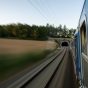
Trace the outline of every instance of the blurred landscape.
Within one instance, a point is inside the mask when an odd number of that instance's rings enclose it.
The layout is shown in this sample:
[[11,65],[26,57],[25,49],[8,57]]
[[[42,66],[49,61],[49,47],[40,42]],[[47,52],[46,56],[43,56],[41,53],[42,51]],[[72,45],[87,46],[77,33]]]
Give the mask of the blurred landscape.
[[[76,29],[68,29],[64,24],[63,28],[62,25],[60,25],[57,27],[55,27],[52,25],[47,24],[46,26],[39,26],[35,25],[29,26],[31,25],[18,23],[16,24],[10,24],[4,25],[0,25],[0,81],[6,79],[12,75],[13,75],[34,64],[38,62],[39,61],[43,60],[47,55],[56,49],[58,45],[53,38],[72,38],[74,36],[75,30]],[[52,40],[49,39],[51,38]]]
[[29,52],[33,52],[46,50],[50,49],[49,50],[51,49],[52,50],[56,47],[56,43],[53,41],[47,41],[49,40],[45,41],[41,41],[29,40],[23,40],[9,39],[0,39],[0,54],[6,54],[4,53],[9,54],[19,54]]
[[65,24],[64,26],[60,25],[58,27],[54,27],[54,25],[47,24],[46,26],[39,26],[35,25],[29,26],[31,25],[18,23],[16,24],[10,24],[4,25],[0,25],[0,81],[4,80],[11,76],[12,75],[14,75],[26,68],[29,67],[34,64],[38,62],[39,61],[43,60],[48,54],[55,50],[58,46],[57,41],[56,41],[52,38],[73,38],[74,34],[76,30],[74,29],[68,29]]
[[36,63],[41,60],[45,57],[57,47],[57,43],[56,43],[53,41],[39,41],[29,40],[25,40],[9,39],[0,39],[0,81],[4,80],[5,79],[6,79],[12,75],[13,75],[26,68],[30,66],[35,63]]
[[[68,68],[71,67],[72,63],[70,66],[66,61],[67,65],[65,66],[64,67],[65,64],[60,65],[61,63],[62,62],[61,58],[60,54],[61,56],[61,52],[65,59],[65,56],[64,51],[61,51],[59,55],[59,51],[61,50],[62,46],[66,45],[66,43],[69,48],[73,43],[74,37],[74,35],[78,28],[77,29],[78,19],[80,14],[81,8],[83,1],[73,1],[67,0],[69,1],[59,0],[33,0],[21,0],[23,1],[17,0],[4,0],[0,2],[0,12],[1,10],[0,19],[0,84],[4,84],[6,81],[6,84],[9,84],[11,81],[13,86],[13,81],[18,81],[21,76],[21,78],[23,77],[30,72],[33,69],[40,65],[40,68],[39,71],[43,65],[41,65],[44,62],[48,59],[52,59],[52,61],[49,61],[49,63],[45,65],[44,68],[48,67],[49,64],[50,66],[52,68],[46,69],[45,73],[42,74],[46,74],[47,71],[48,72],[50,72],[46,77],[43,76],[39,78],[45,77],[44,78],[49,78],[47,77],[51,75],[49,74],[52,72],[47,70],[49,70],[56,71],[53,73],[56,73],[57,68],[59,68],[61,66],[62,69],[67,67],[66,71],[68,71],[69,69],[69,72],[67,72],[68,76],[63,76],[63,73],[65,74],[65,72],[62,73],[61,72],[62,76],[66,78],[71,76],[68,73],[72,71]],[[52,70],[53,67],[57,65],[55,64],[58,62],[60,61],[60,64]],[[32,73],[34,73],[39,72],[37,73],[41,72],[36,71]],[[53,62],[52,66],[50,65],[51,63],[52,62]],[[25,82],[23,79],[22,83]],[[68,51],[68,55],[70,55],[69,53]],[[52,75],[50,79],[52,79]],[[47,57],[50,56],[51,54],[51,57]],[[60,80],[62,81],[61,77]],[[60,56],[60,59],[58,57]],[[43,82],[45,82],[44,79]],[[52,85],[54,83],[53,81]],[[66,57],[67,59],[67,54]],[[56,60],[57,57],[57,62]],[[34,65],[34,68],[31,67],[33,67]],[[40,82],[41,84],[41,79]],[[37,81],[36,84],[38,83]],[[54,60],[55,58],[55,62]]]

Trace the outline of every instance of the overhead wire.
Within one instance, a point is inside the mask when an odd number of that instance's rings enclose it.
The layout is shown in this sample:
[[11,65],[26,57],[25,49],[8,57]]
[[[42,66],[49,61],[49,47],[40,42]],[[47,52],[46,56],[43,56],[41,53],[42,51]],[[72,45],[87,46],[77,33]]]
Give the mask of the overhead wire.
[[[44,0],[36,0],[35,2],[37,5],[39,9],[40,7],[40,9],[49,20],[49,14],[48,16],[49,12],[49,11],[47,7],[45,5],[47,4],[45,2],[41,2]],[[44,8],[41,7],[44,6]]]
[[[50,1],[48,0],[47,4],[46,2],[47,10],[49,11],[51,19],[50,18],[50,22],[51,22],[56,19],[55,15],[56,17],[56,14],[54,7],[57,6],[55,4],[56,0],[51,1],[53,2],[53,1],[55,2],[51,4],[50,2],[51,0]],[[53,6],[52,7],[52,5],[53,5]]]
[[[52,22],[52,19],[55,19],[55,9],[50,7],[52,6],[50,5],[51,3],[50,2],[46,2],[46,0],[35,0],[39,2],[41,1],[40,5],[41,4],[44,5],[45,9],[46,12],[47,10],[47,13],[46,14],[49,20],[49,22]],[[53,3],[54,7],[56,6],[54,5]],[[41,7],[40,6],[40,8],[41,8]],[[43,11],[44,11],[44,10],[43,9]]]
[[28,4],[29,2],[34,9],[35,7],[35,11],[36,9],[38,13],[48,22],[48,20],[46,16],[42,13],[40,9],[36,6],[35,5],[31,0],[27,0],[28,2]]
[[[52,15],[53,14],[52,9],[50,8],[49,3],[47,2],[45,3],[43,0],[40,0],[45,6],[46,9],[45,10],[47,10],[47,12],[49,15]],[[45,4],[44,3],[45,3]]]

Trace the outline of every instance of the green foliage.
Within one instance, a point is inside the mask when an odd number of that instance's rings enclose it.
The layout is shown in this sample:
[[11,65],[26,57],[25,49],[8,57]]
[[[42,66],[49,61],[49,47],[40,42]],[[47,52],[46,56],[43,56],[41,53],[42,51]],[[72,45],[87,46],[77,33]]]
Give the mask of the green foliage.
[[14,55],[0,55],[0,80],[9,76],[12,74],[16,73],[16,71],[17,71],[24,68],[24,67],[28,67],[28,65],[35,63],[38,61],[42,60],[45,56],[46,58],[46,54],[47,55],[52,51],[50,50],[47,50],[43,51],[39,51],[31,53],[26,53],[18,56]]
[[75,33],[75,29],[68,29],[65,24],[63,28],[62,25],[59,25],[59,27],[54,27],[54,25],[50,25],[48,24],[45,26],[39,26],[33,25],[31,26],[27,24],[23,24],[19,23],[17,24],[2,25],[0,27],[0,37],[3,38],[12,38],[23,39],[27,39],[42,40],[47,40],[49,36],[50,37],[61,37],[68,38],[66,37],[70,38],[73,37],[74,33]]

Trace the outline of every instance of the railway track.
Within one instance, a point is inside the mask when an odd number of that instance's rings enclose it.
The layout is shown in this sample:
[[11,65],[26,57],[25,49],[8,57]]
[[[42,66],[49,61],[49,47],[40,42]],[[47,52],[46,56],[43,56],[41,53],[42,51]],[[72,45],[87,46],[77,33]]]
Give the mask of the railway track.
[[[67,84],[65,83],[64,82],[65,79],[69,80],[69,79],[65,77],[65,73],[68,65],[66,64],[68,64],[68,60],[69,52],[68,48],[64,48],[62,49],[58,52],[54,53],[56,54],[54,55],[45,61],[29,72],[20,78],[16,80],[11,84],[6,87],[2,87],[5,88],[66,88],[62,86],[64,85],[63,84],[67,85],[68,83]],[[65,87],[68,88],[75,88],[73,87]]]

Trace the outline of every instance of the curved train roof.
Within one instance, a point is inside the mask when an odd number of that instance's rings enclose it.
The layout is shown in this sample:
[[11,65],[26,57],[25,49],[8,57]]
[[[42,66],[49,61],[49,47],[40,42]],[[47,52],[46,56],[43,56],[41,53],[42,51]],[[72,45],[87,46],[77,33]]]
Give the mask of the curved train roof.
[[79,25],[82,14],[86,1],[87,0],[84,0],[83,8],[82,9],[80,17],[79,16],[78,27],[79,27],[80,23]]

